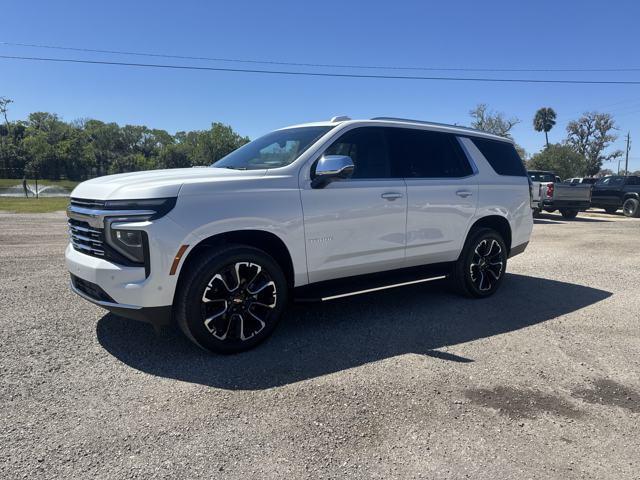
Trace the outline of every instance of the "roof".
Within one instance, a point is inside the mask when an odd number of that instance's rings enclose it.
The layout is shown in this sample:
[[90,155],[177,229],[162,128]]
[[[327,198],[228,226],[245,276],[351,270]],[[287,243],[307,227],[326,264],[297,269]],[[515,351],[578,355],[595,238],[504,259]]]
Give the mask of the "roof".
[[513,143],[512,139],[500,136],[472,128],[461,126],[442,123],[400,118],[392,117],[376,117],[369,119],[353,119],[343,116],[335,117],[328,121],[312,122],[284,127],[285,128],[294,128],[316,126],[334,126],[344,123],[352,124],[361,123],[365,123],[369,125],[376,124],[390,125],[388,124],[427,127],[436,130],[445,131],[466,136],[477,136],[505,142]]

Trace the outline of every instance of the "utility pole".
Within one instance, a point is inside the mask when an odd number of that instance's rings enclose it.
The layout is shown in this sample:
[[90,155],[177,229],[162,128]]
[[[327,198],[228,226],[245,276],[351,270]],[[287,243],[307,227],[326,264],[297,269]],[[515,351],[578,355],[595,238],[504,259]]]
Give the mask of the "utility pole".
[[626,147],[625,166],[625,176],[628,176],[628,163],[630,147],[630,133],[628,130],[628,133],[626,137]]

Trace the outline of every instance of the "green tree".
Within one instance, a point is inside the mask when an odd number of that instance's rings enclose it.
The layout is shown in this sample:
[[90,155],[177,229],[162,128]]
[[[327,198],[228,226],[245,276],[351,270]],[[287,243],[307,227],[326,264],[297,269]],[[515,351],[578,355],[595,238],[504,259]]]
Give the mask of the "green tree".
[[623,152],[619,150],[607,153],[606,150],[618,138],[613,132],[617,129],[613,117],[608,113],[587,112],[577,120],[570,122],[566,127],[568,136],[566,142],[573,150],[585,158],[587,162],[585,171],[585,175],[590,176],[594,175],[600,171],[604,161],[609,161],[622,155]]
[[548,107],[543,107],[538,110],[535,115],[533,121],[534,129],[539,132],[545,132],[545,137],[546,147],[549,147],[548,133],[553,127],[556,123],[556,112],[552,108]]
[[585,158],[566,145],[558,144],[551,144],[540,152],[532,156],[528,163],[528,168],[538,170],[548,170],[554,172],[563,179],[572,177],[583,176],[586,168],[587,163]]
[[186,145],[182,144],[176,145],[171,144],[162,149],[158,158],[158,167],[167,169],[172,168],[184,168],[192,166],[189,156],[189,151]]
[[179,132],[173,135],[164,130],[150,128],[143,125],[126,125],[121,127],[115,123],[107,123],[93,119],[80,119],[67,123],[55,114],[47,112],[33,112],[26,121],[9,122],[6,108],[12,101],[0,96],[0,175],[19,179],[25,172],[30,176],[38,175],[42,178],[58,179],[64,177],[75,180],[81,180],[98,175],[161,168],[182,168],[194,165],[209,165],[246,143],[250,140],[238,134],[230,126],[214,122],[208,130],[185,132]]

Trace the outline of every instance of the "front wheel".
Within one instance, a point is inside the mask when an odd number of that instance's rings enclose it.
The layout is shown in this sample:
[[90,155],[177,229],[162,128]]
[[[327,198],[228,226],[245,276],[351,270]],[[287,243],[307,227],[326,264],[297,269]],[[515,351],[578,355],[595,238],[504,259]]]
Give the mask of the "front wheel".
[[282,270],[272,257],[260,250],[243,245],[230,245],[205,253],[196,266],[186,272],[177,295],[176,310],[177,323],[188,338],[204,349],[217,353],[235,353],[254,347],[270,335],[279,321],[287,301],[287,283]]
[[500,234],[494,230],[487,228],[483,228],[471,233],[466,241],[462,252],[454,267],[452,278],[455,289],[460,293],[468,297],[479,298],[488,297],[497,291],[503,280],[507,263],[507,248]]
[[568,219],[574,219],[578,216],[579,211],[575,209],[561,209],[560,212],[563,218]]

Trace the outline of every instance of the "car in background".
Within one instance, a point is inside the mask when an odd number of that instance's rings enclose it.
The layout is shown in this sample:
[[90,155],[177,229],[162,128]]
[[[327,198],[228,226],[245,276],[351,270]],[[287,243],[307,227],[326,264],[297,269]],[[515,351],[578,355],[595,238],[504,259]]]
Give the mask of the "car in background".
[[572,219],[576,217],[580,211],[583,211],[589,208],[591,204],[591,185],[587,183],[562,183],[560,177],[553,172],[547,171],[529,170],[528,174],[532,184],[532,207],[534,216],[538,216],[542,210],[551,213],[559,210],[564,219]]
[[590,177],[575,177],[573,178],[567,179],[562,183],[577,184],[588,184],[592,185],[596,183],[598,180],[598,178]]
[[640,176],[623,176],[617,175],[604,177],[600,179],[593,185],[591,207],[604,209],[608,213],[612,214],[622,207],[624,215],[628,217],[640,217]]

